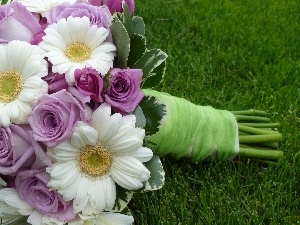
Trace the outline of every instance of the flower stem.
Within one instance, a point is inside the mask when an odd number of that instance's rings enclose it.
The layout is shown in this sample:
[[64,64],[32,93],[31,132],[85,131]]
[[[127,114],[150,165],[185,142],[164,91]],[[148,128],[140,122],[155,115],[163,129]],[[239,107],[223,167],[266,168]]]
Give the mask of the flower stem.
[[239,142],[242,143],[257,143],[274,142],[278,142],[282,140],[282,136],[279,132],[279,134],[275,134],[259,135],[244,135],[239,137]]
[[268,122],[266,123],[270,122],[270,119],[266,117],[257,116],[241,115],[235,115],[235,117],[238,122],[241,121],[258,122]]
[[281,125],[278,123],[271,123],[267,113],[263,111],[251,109],[252,110],[232,111],[234,115],[238,124],[239,137],[240,149],[239,155],[242,158],[249,158],[257,160],[268,161],[277,161],[283,156],[283,152],[278,150],[278,142],[282,140],[282,134],[275,130]]
[[259,128],[276,128],[280,127],[280,123],[239,123],[239,125],[245,125],[250,127]]
[[257,116],[266,117],[268,115],[267,112],[259,110],[249,109],[251,110],[232,111],[231,112],[235,115],[242,115],[253,116]]
[[272,160],[277,161],[284,156],[282,151],[272,150],[260,150],[253,148],[247,148],[241,147],[240,149],[239,156],[249,158],[254,158]]
[[268,130],[255,128],[244,125],[238,124],[238,127],[239,131],[246,133],[255,134],[259,135],[262,134],[271,134],[278,133],[278,131]]

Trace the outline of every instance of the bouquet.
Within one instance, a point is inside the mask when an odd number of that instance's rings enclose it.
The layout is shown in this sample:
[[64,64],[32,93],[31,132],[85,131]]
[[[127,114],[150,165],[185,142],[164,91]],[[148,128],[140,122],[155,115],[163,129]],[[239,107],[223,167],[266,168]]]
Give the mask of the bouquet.
[[222,160],[231,160],[237,155],[258,160],[278,160],[282,155],[275,144],[281,139],[281,135],[275,128],[279,125],[270,123],[265,112],[252,110],[232,112],[195,105],[183,99],[173,97],[167,94],[150,90],[160,82],[165,73],[167,54],[158,49],[147,49],[143,19],[138,16],[132,16],[134,8],[134,0],[101,0],[66,0],[36,1],[20,0],[1,6],[0,42],[0,135],[1,139],[0,178],[0,215],[2,224],[19,224],[23,222],[33,224],[132,224],[133,219],[127,206],[134,192],[156,190],[162,187],[164,182],[164,172],[159,157],[169,154],[179,157],[190,157],[196,161],[205,160],[210,156]]

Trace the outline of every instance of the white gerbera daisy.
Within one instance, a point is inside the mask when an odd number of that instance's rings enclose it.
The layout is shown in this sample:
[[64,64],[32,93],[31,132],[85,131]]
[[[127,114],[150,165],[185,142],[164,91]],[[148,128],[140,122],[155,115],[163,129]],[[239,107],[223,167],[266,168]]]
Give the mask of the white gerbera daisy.
[[73,220],[68,222],[69,225],[96,225],[94,224],[101,225],[129,225],[133,224],[134,220],[132,216],[122,214],[118,213],[107,212],[99,213],[99,214],[95,216],[84,216],[79,214],[76,219]]
[[25,6],[29,11],[43,14],[47,11],[56,6],[64,2],[68,2],[72,4],[76,2],[76,0],[18,0],[21,4]]
[[69,17],[66,19],[62,19],[48,27],[45,31],[46,35],[43,37],[43,41],[38,45],[43,49],[47,51],[46,55],[51,63],[53,64],[52,71],[62,74],[65,73],[68,83],[74,82],[74,73],[75,69],[81,69],[85,67],[92,67],[104,76],[113,66],[113,62],[115,54],[116,48],[111,42],[105,42],[105,41],[110,32],[105,28],[101,27],[99,28],[95,25],[90,26],[90,20],[86,17],[78,18],[80,17]]
[[136,190],[141,188],[144,182],[148,180],[150,176],[150,172],[142,163],[151,159],[153,155],[152,150],[142,146],[145,133],[144,129],[135,128],[136,117],[132,115],[122,116],[118,113],[111,115],[111,108],[108,104],[104,103],[92,114],[92,127],[79,121],[71,138],[48,150],[56,163],[46,170],[52,175],[48,186],[57,190],[63,196],[65,200],[73,200],[73,209],[75,213],[82,212],[83,215],[89,215],[96,214],[104,210],[111,210],[115,203],[116,197],[116,187],[115,183],[129,190]]
[[48,64],[43,58],[44,51],[38,47],[22,41],[13,41],[5,45],[0,45],[0,120],[0,126],[9,126],[11,122],[16,123],[26,123],[31,111],[31,107],[37,100],[40,95],[46,93],[48,89],[47,83],[40,78],[47,75],[48,71]]

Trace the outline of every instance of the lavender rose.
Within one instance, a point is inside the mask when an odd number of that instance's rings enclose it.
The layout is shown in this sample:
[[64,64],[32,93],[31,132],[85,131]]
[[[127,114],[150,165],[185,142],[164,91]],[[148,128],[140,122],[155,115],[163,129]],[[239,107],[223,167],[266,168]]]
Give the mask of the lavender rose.
[[77,1],[79,2],[72,4],[66,2],[54,7],[48,11],[46,12],[45,16],[49,24],[55,23],[59,20],[63,18],[67,18],[71,16],[74,17],[88,17],[90,20],[92,25],[96,25],[99,27],[109,28],[111,24],[111,14],[107,7],[105,6],[95,7],[97,6],[87,4],[84,2]]
[[105,101],[113,107],[116,111],[121,112],[132,112],[144,96],[140,89],[140,86],[142,78],[142,69],[123,69],[113,68],[110,73],[111,77],[109,86],[105,93]]
[[32,207],[41,213],[57,219],[63,222],[74,219],[76,215],[73,212],[72,201],[64,201],[62,196],[55,191],[50,189],[46,186],[50,179],[50,175],[46,171],[42,170],[26,170],[19,173],[16,177],[16,188],[18,192],[20,198],[28,203]]
[[90,96],[90,99],[94,100],[96,102],[103,102],[101,95],[102,94],[103,84],[103,80],[99,73],[93,69],[91,68],[86,68],[82,69],[76,69],[74,73],[75,82],[75,86],[76,86],[79,92],[86,96]]
[[15,40],[25,41],[31,43],[32,38],[41,30],[41,26],[38,21],[22,4],[17,1],[11,3],[0,7],[0,43],[6,43]]
[[85,122],[86,118],[83,106],[69,93],[65,90],[62,90],[50,95],[42,95],[37,102],[34,107],[31,115],[29,119],[29,123],[31,126],[33,131],[33,135],[36,140],[42,142],[49,147],[53,147],[71,136],[76,125],[76,122],[80,120]]
[[8,127],[1,127],[0,130],[0,174],[5,175],[12,175],[16,173],[21,167],[27,167],[32,165],[35,160],[34,153],[34,148],[32,145],[32,141],[28,132],[30,128],[28,125],[20,126],[12,124]]

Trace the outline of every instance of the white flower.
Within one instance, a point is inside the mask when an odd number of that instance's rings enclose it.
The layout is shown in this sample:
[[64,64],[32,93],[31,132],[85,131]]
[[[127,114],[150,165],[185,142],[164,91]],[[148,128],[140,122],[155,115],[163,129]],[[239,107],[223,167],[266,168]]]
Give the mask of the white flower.
[[32,12],[41,13],[42,15],[47,11],[56,6],[64,2],[68,2],[72,4],[76,2],[76,0],[18,0],[21,4],[25,6],[27,9],[28,10]]
[[113,66],[113,61],[115,54],[116,48],[111,42],[105,42],[105,41],[110,32],[105,28],[101,27],[99,28],[95,25],[91,26],[89,18],[85,17],[80,18],[78,17],[69,17],[66,19],[62,19],[48,27],[45,31],[46,35],[43,37],[43,41],[38,45],[43,49],[47,51],[46,55],[51,63],[53,64],[52,71],[62,74],[65,73],[68,83],[71,84],[74,82],[74,73],[75,69],[81,69],[85,67],[91,67],[98,71],[103,77]]
[[27,123],[27,120],[31,112],[31,107],[37,100],[40,95],[46,93],[48,89],[47,83],[40,78],[47,75],[48,71],[48,65],[44,59],[44,51],[38,47],[22,41],[13,41],[5,45],[0,45],[0,120],[0,126],[9,126],[11,122],[20,124],[23,123]]
[[78,219],[73,220],[68,223],[70,225],[96,225],[94,224],[101,225],[129,225],[133,223],[134,221],[133,217],[131,216],[126,215],[118,213],[104,212],[102,213],[101,213],[96,216],[85,216],[78,214],[80,215],[76,218]]
[[25,216],[27,216],[31,214],[34,210],[31,206],[19,198],[19,197],[16,190],[12,188],[5,188],[0,190],[0,219],[1,217],[3,223],[6,224],[10,224],[9,222],[17,221],[21,219]]
[[132,115],[122,116],[118,113],[111,115],[111,108],[108,104],[104,103],[92,114],[92,127],[82,122],[79,122],[71,138],[59,144],[52,149],[48,149],[55,162],[51,167],[47,169],[51,176],[48,186],[58,191],[63,196],[64,200],[73,200],[73,210],[75,213],[82,212],[83,215],[89,215],[96,214],[104,210],[111,210],[115,203],[116,197],[116,183],[126,189],[131,190],[136,190],[143,187],[143,182],[147,181],[150,176],[150,172],[142,163],[151,159],[153,155],[152,150],[142,146],[145,133],[144,129],[135,128],[136,117]]

